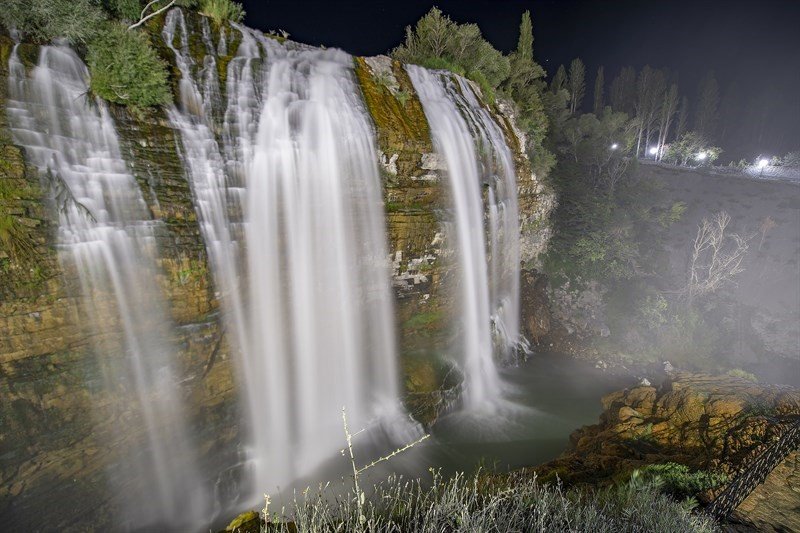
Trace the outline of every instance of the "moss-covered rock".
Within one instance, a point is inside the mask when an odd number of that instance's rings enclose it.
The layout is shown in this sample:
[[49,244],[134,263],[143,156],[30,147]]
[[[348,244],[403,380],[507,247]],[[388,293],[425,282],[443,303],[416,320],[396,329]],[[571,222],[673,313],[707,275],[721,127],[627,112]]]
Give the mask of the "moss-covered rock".
[[243,512],[231,521],[224,531],[234,533],[261,533],[262,522],[259,513],[252,511]]

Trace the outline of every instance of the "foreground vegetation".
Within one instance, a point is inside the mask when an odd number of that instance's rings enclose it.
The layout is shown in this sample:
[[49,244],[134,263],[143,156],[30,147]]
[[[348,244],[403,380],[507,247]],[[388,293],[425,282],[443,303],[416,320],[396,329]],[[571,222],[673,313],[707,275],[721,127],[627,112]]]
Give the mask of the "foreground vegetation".
[[324,487],[316,493],[305,492],[297,496],[289,508],[273,513],[268,504],[260,516],[253,513],[242,515],[226,531],[254,532],[261,531],[333,531],[412,532],[473,531],[610,532],[658,531],[662,533],[707,532],[718,531],[712,519],[691,512],[695,504],[692,500],[678,501],[662,493],[664,483],[660,478],[635,475],[626,483],[596,491],[567,490],[559,485],[542,484],[533,476],[518,474],[495,477],[479,473],[474,475],[460,474],[445,480],[433,470],[431,482],[413,481],[393,478],[375,487],[374,494],[359,505],[355,498],[338,498],[332,502],[324,496]]

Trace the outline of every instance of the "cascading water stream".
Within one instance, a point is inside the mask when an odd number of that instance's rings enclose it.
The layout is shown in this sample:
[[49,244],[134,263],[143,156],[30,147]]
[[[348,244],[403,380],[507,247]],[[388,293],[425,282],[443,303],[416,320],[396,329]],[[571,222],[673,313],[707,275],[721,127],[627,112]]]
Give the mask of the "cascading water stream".
[[[64,46],[43,46],[40,53],[38,66],[29,74],[14,51],[10,58],[8,115],[15,141],[26,148],[27,159],[41,170],[57,191],[55,201],[59,214],[60,257],[66,271],[77,271],[87,314],[98,340],[95,350],[105,378],[104,386],[111,399],[111,413],[98,406],[98,424],[109,424],[116,433],[116,441],[106,444],[111,447],[123,443],[136,446],[108,474],[128,515],[119,521],[135,528],[150,524],[185,524],[187,520],[203,519],[207,502],[195,464],[191,440],[172,361],[175,348],[169,341],[169,321],[163,308],[157,278],[154,225],[134,177],[126,169],[113,123],[105,105],[88,97],[87,68],[72,50]],[[123,360],[111,356],[102,340],[117,321],[122,333]],[[137,443],[137,436],[127,431],[138,423],[115,418],[132,409],[146,431],[146,442]]]
[[254,117],[260,108],[253,60],[259,57],[258,47],[250,33],[242,30],[243,39],[236,56],[228,65],[227,107],[224,113],[224,145],[220,145],[214,133],[215,121],[221,101],[214,47],[209,36],[210,30],[206,19],[202,18],[204,43],[207,49],[202,65],[197,65],[189,52],[189,34],[183,12],[176,8],[168,13],[162,33],[164,41],[173,52],[181,75],[179,83],[179,105],[169,108],[169,116],[174,126],[180,133],[182,147],[181,154],[188,173],[204,239],[209,253],[216,286],[224,302],[228,326],[240,351],[248,354],[247,314],[245,308],[245,290],[241,285],[243,276],[242,225],[241,217],[244,194],[244,168],[249,160],[255,129]]
[[[462,345],[465,380],[464,402],[468,409],[477,410],[487,407],[488,402],[499,395],[501,386],[495,362],[495,343],[501,357],[507,355],[519,341],[519,235],[515,177],[513,161],[500,129],[475,96],[471,87],[457,76],[409,65],[407,70],[419,96],[429,123],[436,149],[445,159],[455,215],[455,242],[459,263],[461,309],[463,320]],[[487,198],[489,246],[487,246],[482,185],[488,186]],[[487,252],[491,256],[487,265]]]
[[458,90],[450,93],[464,114],[473,136],[480,148],[480,167],[487,190],[487,203],[490,241],[489,247],[491,319],[498,348],[502,359],[510,357],[515,349],[527,350],[527,342],[520,334],[520,286],[519,215],[517,197],[516,173],[512,155],[503,132],[482,103],[478,99],[472,87],[462,77],[457,77]]
[[394,409],[399,395],[384,216],[372,127],[354,80],[352,57],[338,50],[293,50],[270,41],[269,71],[253,161],[248,177],[248,219],[247,234],[249,269],[260,273],[251,279],[253,339],[254,352],[250,362],[267,398],[256,391],[253,408],[263,411],[261,434],[257,438],[265,458],[259,477],[284,479],[303,474],[334,455],[341,446],[341,406],[346,406],[352,427],[362,428],[382,409]]
[[[174,126],[181,132],[182,146],[205,237],[229,322],[236,331],[244,402],[249,416],[249,452],[255,468],[253,494],[257,496],[309,473],[337,453],[342,444],[341,407],[346,406],[351,427],[359,429],[381,414],[388,416],[398,413],[399,387],[383,206],[372,127],[355,83],[351,56],[336,50],[320,50],[291,43],[281,44],[255,31],[236,26],[243,38],[225,76],[227,99],[220,136],[214,136],[215,85],[214,46],[204,27],[206,54],[201,67],[189,55],[187,25],[179,9],[167,15],[163,38],[175,55],[181,74],[181,105],[170,112]],[[233,215],[244,207],[244,232],[237,231]]]

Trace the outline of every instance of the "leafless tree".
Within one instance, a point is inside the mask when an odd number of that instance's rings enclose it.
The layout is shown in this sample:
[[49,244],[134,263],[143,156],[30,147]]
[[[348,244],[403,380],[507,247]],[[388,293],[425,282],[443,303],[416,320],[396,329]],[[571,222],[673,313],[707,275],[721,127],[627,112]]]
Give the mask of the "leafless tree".
[[769,216],[766,216],[762,221],[759,227],[759,231],[761,234],[758,251],[761,251],[766,235],[769,231],[777,226],[776,221]]
[[684,292],[690,304],[695,298],[713,293],[726,283],[734,283],[734,278],[743,271],[742,262],[749,248],[749,242],[753,236],[743,236],[733,233],[727,233],[731,218],[724,210],[713,215],[710,220],[705,217],[698,226],[697,234],[694,242],[688,269],[688,280]]
[[[159,6],[159,4],[164,0],[152,0],[142,10],[139,21],[129,26],[128,29],[130,30],[140,26],[150,19],[165,11],[174,5],[175,5],[177,0],[172,0],[165,5]],[[147,12],[153,9],[152,13]]]
[[660,160],[663,158],[665,151],[664,147],[666,143],[674,116],[678,108],[679,101],[677,84],[672,84],[668,90],[663,93],[664,98],[661,104],[657,144],[658,150],[657,159]]

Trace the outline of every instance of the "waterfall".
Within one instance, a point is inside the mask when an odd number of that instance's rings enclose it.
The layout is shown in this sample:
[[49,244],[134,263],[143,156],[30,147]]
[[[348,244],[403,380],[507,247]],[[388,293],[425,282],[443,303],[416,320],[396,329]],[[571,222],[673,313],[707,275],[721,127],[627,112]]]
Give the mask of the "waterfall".
[[258,112],[259,104],[253,61],[259,57],[259,50],[249,32],[242,31],[243,41],[228,67],[227,106],[224,115],[224,143],[220,145],[215,135],[215,119],[221,98],[215,55],[207,19],[202,18],[204,43],[206,50],[203,65],[196,65],[189,52],[189,34],[183,12],[177,8],[168,13],[162,33],[165,42],[174,54],[181,76],[179,83],[179,106],[169,108],[169,116],[173,125],[180,133],[182,147],[181,154],[189,177],[201,228],[212,266],[215,284],[225,305],[228,328],[238,348],[244,353],[248,353],[244,288],[240,286],[243,273],[241,213],[244,190],[244,174],[255,133],[254,117]]
[[[507,356],[520,341],[519,324],[519,234],[515,176],[513,160],[500,128],[477,99],[471,86],[460,77],[445,72],[431,71],[409,64],[407,70],[418,93],[430,126],[435,147],[445,160],[455,216],[454,226],[460,281],[461,332],[465,386],[464,401],[468,409],[479,409],[500,393],[500,381],[495,362],[495,352],[499,358]],[[488,190],[485,210],[482,189],[484,185]],[[488,229],[483,223],[488,218]]]
[[[351,428],[366,427],[375,419],[397,411],[399,385],[384,216],[373,130],[355,81],[352,57],[340,51],[315,49],[292,43],[282,44],[255,31],[236,26],[242,37],[236,56],[227,66],[226,96],[219,136],[215,134],[216,92],[214,54],[225,42],[214,45],[202,21],[206,54],[201,66],[189,54],[187,26],[181,10],[172,10],[167,18],[162,37],[175,55],[181,74],[181,104],[170,115],[181,136],[184,156],[225,311],[235,331],[243,393],[249,425],[249,452],[255,468],[253,493],[259,495],[307,474],[337,455],[343,443],[341,408],[346,407]],[[243,230],[236,228],[235,214],[244,211]]]
[[354,428],[366,426],[377,406],[397,401],[398,390],[387,250],[379,176],[372,129],[354,80],[352,57],[338,50],[290,50],[274,43],[253,163],[249,172],[248,225],[248,267],[259,272],[251,281],[254,356],[249,362],[267,398],[257,393],[252,407],[263,412],[260,441],[270,460],[264,466],[264,478],[274,468],[279,474],[305,473],[341,448],[342,436],[340,409],[345,405]]
[[[203,518],[207,502],[195,464],[186,417],[180,400],[169,325],[156,279],[159,275],[156,264],[155,227],[134,177],[128,171],[120,153],[118,138],[106,105],[88,96],[88,70],[75,53],[66,46],[43,46],[38,64],[29,75],[20,61],[15,48],[10,58],[8,114],[15,142],[25,147],[29,161],[40,169],[44,179],[55,191],[55,202],[59,215],[58,247],[65,271],[77,273],[96,345],[95,351],[105,379],[103,392],[108,395],[109,410],[98,405],[98,425],[107,425],[115,435],[108,447],[128,446],[118,464],[108,474],[127,513],[120,521],[134,527],[158,523],[178,524]],[[123,359],[113,358],[114,340],[108,341],[108,329],[117,325],[122,332]],[[140,444],[128,430],[141,424],[146,430],[146,442]]]

